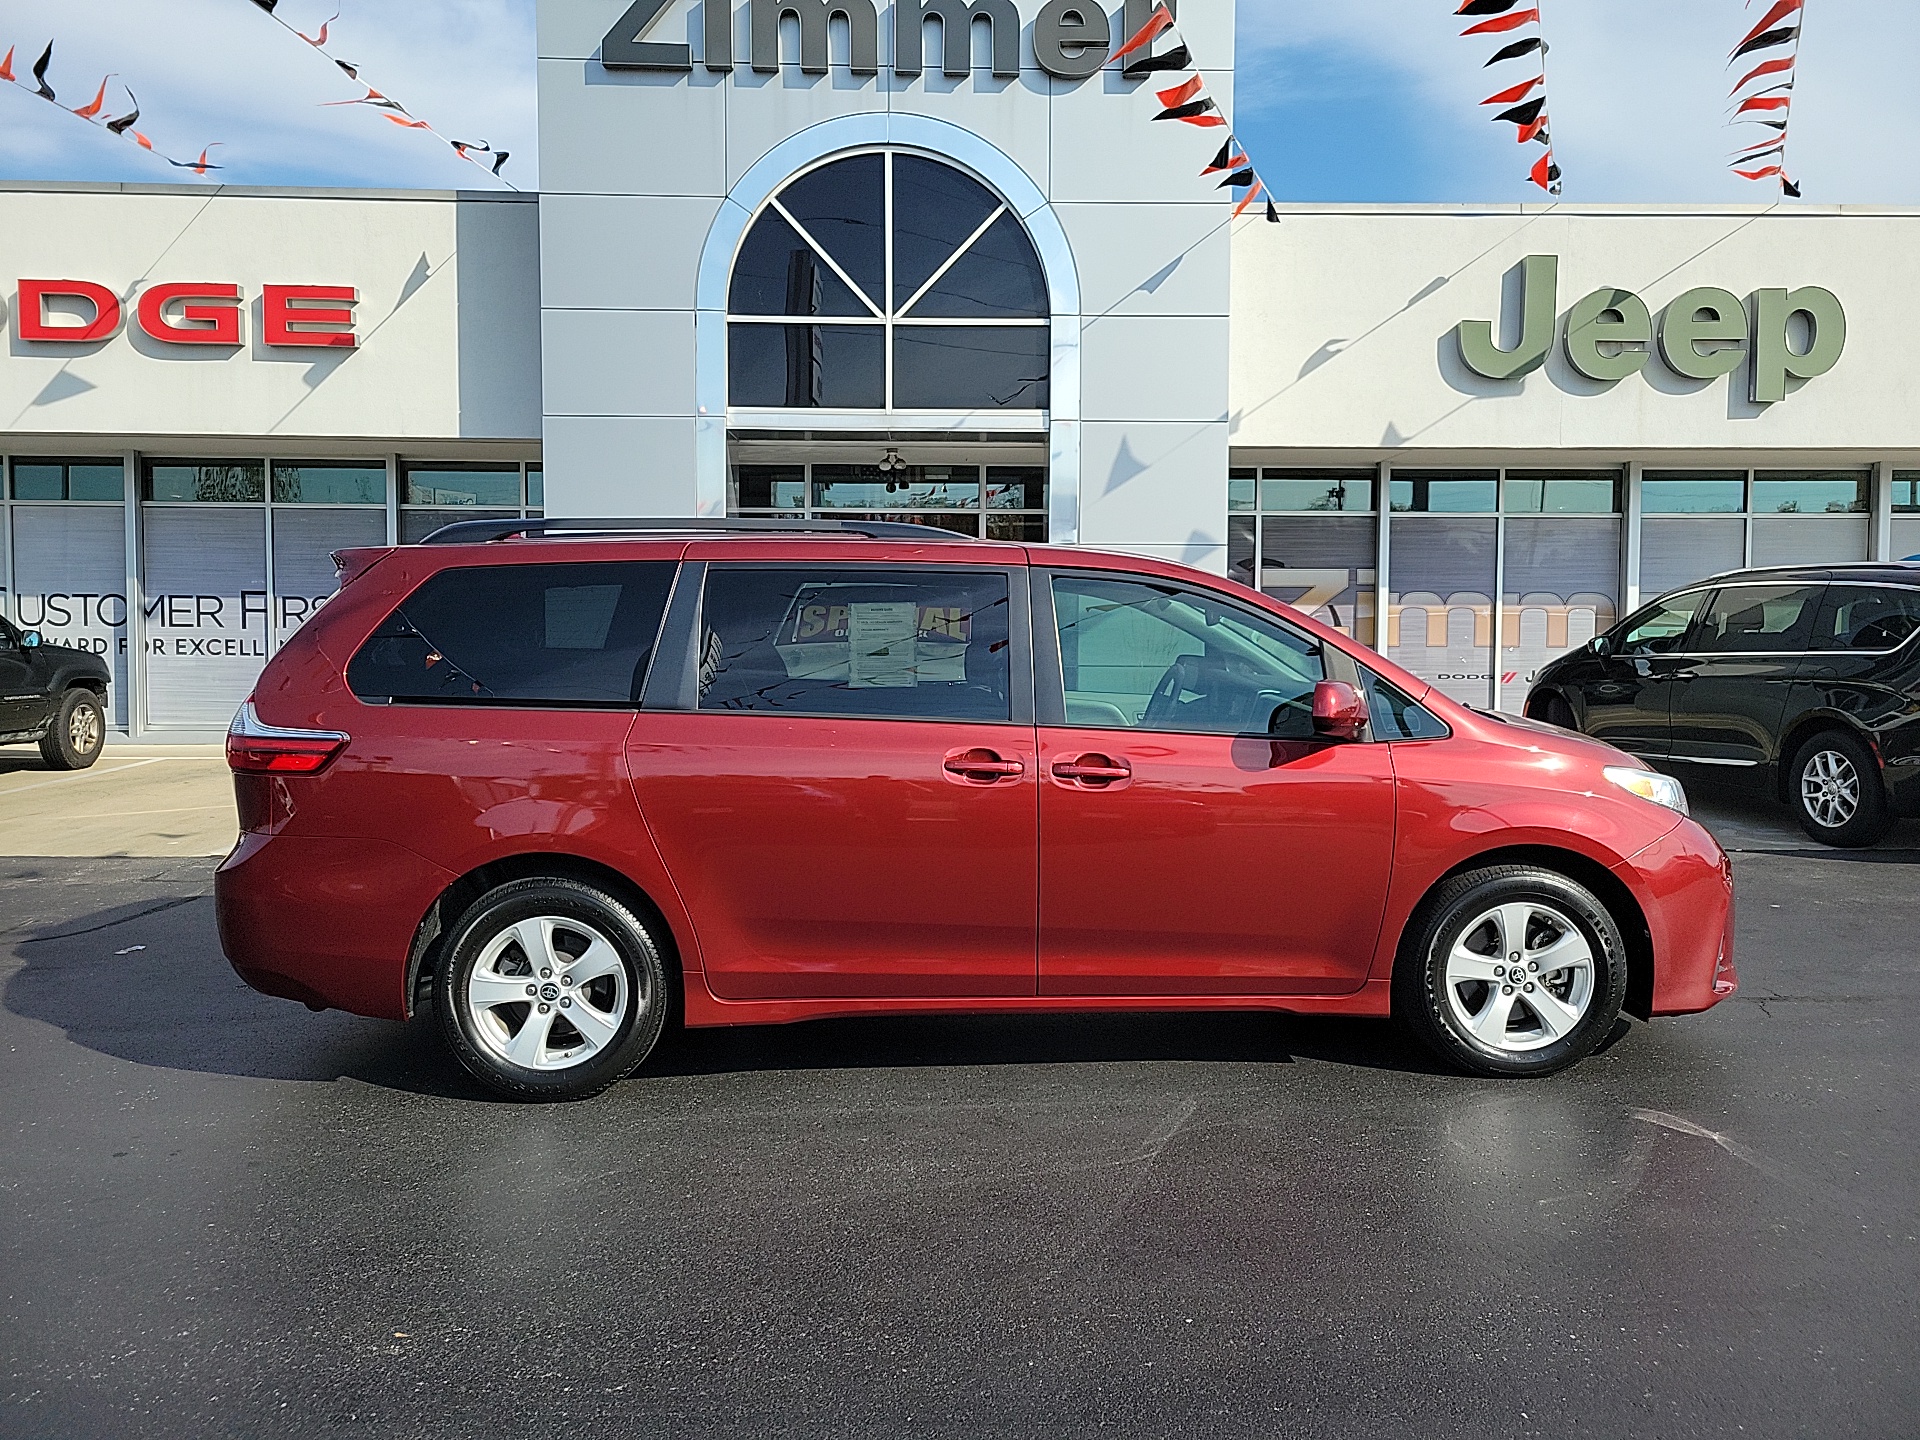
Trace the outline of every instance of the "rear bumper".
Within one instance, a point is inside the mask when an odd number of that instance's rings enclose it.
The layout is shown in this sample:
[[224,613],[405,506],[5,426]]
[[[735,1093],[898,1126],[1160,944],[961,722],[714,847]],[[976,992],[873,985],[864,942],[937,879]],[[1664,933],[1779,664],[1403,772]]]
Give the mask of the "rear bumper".
[[1704,1011],[1734,993],[1738,985],[1734,962],[1734,912],[1731,867],[1723,851],[1700,825],[1685,819],[1668,834],[1614,868],[1639,899],[1648,924],[1654,952],[1652,1015],[1678,1015]]
[[406,973],[409,949],[419,923],[435,899],[456,877],[400,846],[381,841],[295,837],[247,832],[215,874],[215,898],[221,943],[228,960],[244,981],[265,993],[378,1018],[405,1019],[407,1014]]

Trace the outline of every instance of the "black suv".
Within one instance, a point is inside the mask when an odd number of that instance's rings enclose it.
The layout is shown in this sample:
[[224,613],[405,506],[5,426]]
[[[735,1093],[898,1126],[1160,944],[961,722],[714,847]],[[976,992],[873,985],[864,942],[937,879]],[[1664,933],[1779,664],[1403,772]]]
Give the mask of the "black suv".
[[89,767],[100,755],[105,735],[105,704],[110,674],[104,659],[86,650],[44,643],[38,630],[23,631],[0,618],[0,744],[37,742],[49,767],[66,770]]
[[1893,563],[1758,569],[1720,575],[1663,596],[1583,647],[1541,669],[1525,704],[1528,716],[1594,736],[1681,773],[1743,775],[1791,806],[1810,836],[1834,846],[1863,846],[1880,839],[1896,817],[1920,814],[1920,643],[1920,564]]

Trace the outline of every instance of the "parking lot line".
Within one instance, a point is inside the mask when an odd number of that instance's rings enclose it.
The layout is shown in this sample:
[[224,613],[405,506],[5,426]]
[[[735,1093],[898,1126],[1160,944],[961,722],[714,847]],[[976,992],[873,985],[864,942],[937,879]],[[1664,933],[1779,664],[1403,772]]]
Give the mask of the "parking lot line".
[[33,784],[11,787],[0,785],[0,795],[20,794],[54,785],[76,783],[81,780],[119,773],[177,757],[150,757],[111,767],[96,766],[84,771],[64,773],[54,778],[39,781]]

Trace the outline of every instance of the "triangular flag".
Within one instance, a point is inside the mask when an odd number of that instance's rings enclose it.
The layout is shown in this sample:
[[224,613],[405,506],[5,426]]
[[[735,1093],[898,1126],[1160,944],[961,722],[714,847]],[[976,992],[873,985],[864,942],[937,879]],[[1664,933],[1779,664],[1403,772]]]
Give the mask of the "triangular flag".
[[1117,60],[1151,44],[1162,33],[1173,24],[1173,17],[1164,4],[1158,4],[1148,19],[1125,44],[1110,54],[1109,60]]
[[1532,90],[1543,83],[1544,76],[1533,78],[1488,97],[1480,103],[1484,105],[1497,104],[1509,104],[1521,100]]
[[1461,32],[1463,37],[1492,33],[1501,33],[1520,28],[1525,25],[1539,22],[1541,12],[1536,8],[1483,21]]
[[1753,80],[1768,75],[1785,73],[1792,70],[1796,62],[1793,56],[1765,62],[1744,76],[1730,91],[1730,95],[1736,93]]
[[1544,41],[1538,37],[1530,37],[1523,40],[1514,42],[1504,47],[1493,55],[1482,67],[1486,68],[1503,61],[1546,49]]
[[1163,107],[1173,107],[1182,105],[1197,96],[1203,88],[1204,82],[1200,76],[1196,75],[1179,85],[1155,92]]
[[1796,38],[1799,33],[1799,26],[1782,28],[1770,31],[1740,46],[1731,57],[1736,59],[1745,54],[1776,47]]
[[1778,0],[1761,20],[1751,29],[1741,42],[1743,46],[1760,36],[1788,16],[1802,10],[1805,0]]
[[105,87],[110,76],[102,80],[98,91],[94,100],[85,106],[76,109],[73,113],[81,118],[90,120],[99,114],[103,106]]
[[1127,66],[1127,74],[1137,76],[1155,72],[1189,69],[1192,63],[1189,48],[1184,44],[1180,44],[1163,54],[1134,61]]

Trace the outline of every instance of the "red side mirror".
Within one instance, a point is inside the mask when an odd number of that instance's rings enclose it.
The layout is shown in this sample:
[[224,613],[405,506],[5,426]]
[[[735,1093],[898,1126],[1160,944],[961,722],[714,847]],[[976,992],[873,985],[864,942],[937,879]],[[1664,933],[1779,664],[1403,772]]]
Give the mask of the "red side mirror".
[[1364,736],[1369,717],[1365,698],[1356,687],[1345,682],[1324,680],[1316,684],[1313,695],[1312,719],[1315,734],[1322,738],[1341,741],[1358,741]]

